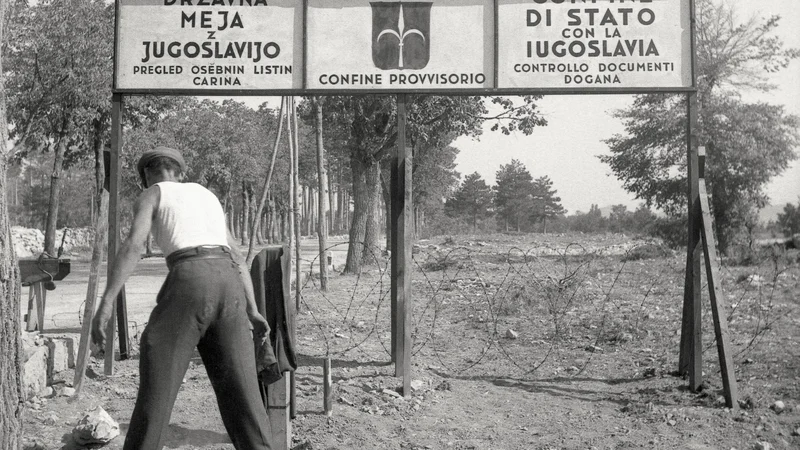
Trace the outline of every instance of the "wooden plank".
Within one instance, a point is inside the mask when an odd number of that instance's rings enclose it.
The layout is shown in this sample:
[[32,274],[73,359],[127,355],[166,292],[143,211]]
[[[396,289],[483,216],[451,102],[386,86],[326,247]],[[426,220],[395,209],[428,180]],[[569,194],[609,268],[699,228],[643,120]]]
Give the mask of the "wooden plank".
[[274,450],[289,450],[291,447],[291,423],[289,415],[289,377],[284,374],[284,377],[280,380],[267,386],[267,411],[272,433],[274,438],[272,444]]
[[705,180],[701,179],[699,185],[699,192],[703,224],[702,231],[702,237],[705,259],[706,273],[717,347],[727,408],[738,409],[738,392],[731,352],[728,329],[726,304],[720,283],[721,278],[719,272],[717,248],[712,225],[712,218],[708,201]]
[[391,289],[392,323],[392,353],[395,364],[395,376],[402,377],[403,383],[402,389],[404,397],[410,395],[411,337],[409,327],[411,323],[411,286],[412,244],[414,233],[412,215],[412,155],[406,143],[406,96],[402,94],[397,96],[398,132],[398,140],[392,165],[391,188],[391,215],[392,225],[391,248]]
[[678,373],[689,375],[690,390],[695,391],[700,389],[702,382],[702,329],[701,325],[702,313],[701,292],[702,288],[700,276],[701,266],[701,243],[700,230],[702,226],[699,201],[699,160],[697,147],[698,107],[696,93],[689,93],[687,100],[687,112],[689,120],[687,146],[687,164],[689,185],[688,194],[687,257],[683,309],[681,343]]
[[26,329],[29,332],[37,330],[38,320],[38,316],[36,304],[35,289],[35,284],[30,284],[28,292],[28,307]]

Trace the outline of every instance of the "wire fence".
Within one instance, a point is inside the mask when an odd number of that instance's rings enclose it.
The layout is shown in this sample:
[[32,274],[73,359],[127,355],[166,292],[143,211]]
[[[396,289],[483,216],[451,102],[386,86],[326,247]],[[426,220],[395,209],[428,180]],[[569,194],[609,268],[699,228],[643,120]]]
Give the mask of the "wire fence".
[[[452,375],[533,377],[547,375],[577,376],[586,372],[601,354],[621,351],[640,352],[645,363],[677,369],[686,257],[649,240],[598,246],[575,243],[537,244],[526,248],[475,241],[456,242],[450,239],[441,244],[415,245],[412,280],[412,362]],[[361,362],[390,361],[390,286],[389,258],[377,249],[368,249],[369,259],[357,274],[336,274],[327,280],[327,290],[322,291],[318,273],[319,255],[310,262],[311,270],[301,283],[301,302],[297,320],[298,352],[303,355]],[[781,320],[797,309],[798,263],[784,254],[775,254],[753,267],[723,267],[721,281],[729,307],[728,316],[736,358],[742,358]],[[715,352],[714,334],[707,297],[704,293],[704,350]],[[715,355],[704,358],[713,366]]]

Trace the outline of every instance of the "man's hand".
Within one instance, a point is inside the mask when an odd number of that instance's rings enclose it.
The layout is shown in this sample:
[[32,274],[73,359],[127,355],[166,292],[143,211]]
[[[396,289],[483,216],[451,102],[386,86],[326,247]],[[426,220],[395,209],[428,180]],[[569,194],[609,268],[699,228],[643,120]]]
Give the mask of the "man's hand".
[[269,334],[270,329],[268,323],[264,317],[258,312],[248,313],[249,320],[251,321],[253,328],[254,337],[257,341],[261,341],[267,339]]
[[105,346],[106,332],[106,327],[111,314],[103,309],[99,309],[95,315],[92,321],[91,333],[92,337],[92,342],[97,346],[100,351],[104,350]]

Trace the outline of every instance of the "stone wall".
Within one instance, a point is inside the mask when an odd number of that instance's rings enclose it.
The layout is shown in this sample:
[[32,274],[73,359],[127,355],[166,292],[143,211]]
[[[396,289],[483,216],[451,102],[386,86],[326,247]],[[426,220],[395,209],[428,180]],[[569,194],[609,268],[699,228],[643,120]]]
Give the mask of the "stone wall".
[[[12,240],[17,258],[36,258],[42,253],[44,246],[44,235],[41,230],[16,226],[12,228]],[[60,247],[63,234],[66,230],[66,237],[64,240],[64,255],[72,255],[85,252],[91,252],[94,241],[94,230],[88,226],[83,228],[65,228],[56,231],[56,251]]]

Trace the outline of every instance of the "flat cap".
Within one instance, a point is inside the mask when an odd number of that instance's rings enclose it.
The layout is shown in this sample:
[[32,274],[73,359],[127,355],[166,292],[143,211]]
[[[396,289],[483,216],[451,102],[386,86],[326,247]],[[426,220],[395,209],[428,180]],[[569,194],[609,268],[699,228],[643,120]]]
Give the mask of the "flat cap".
[[182,172],[186,172],[187,167],[184,159],[179,151],[175,149],[163,146],[159,146],[154,149],[146,152],[141,156],[137,164],[137,169],[141,179],[144,183],[145,178],[144,173],[145,168],[149,162],[158,157],[167,157],[178,163]]

